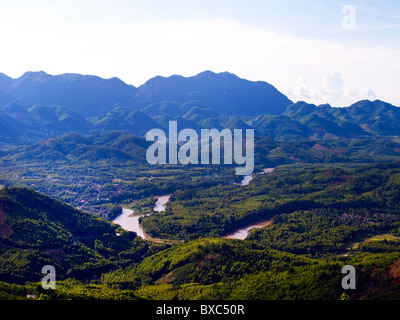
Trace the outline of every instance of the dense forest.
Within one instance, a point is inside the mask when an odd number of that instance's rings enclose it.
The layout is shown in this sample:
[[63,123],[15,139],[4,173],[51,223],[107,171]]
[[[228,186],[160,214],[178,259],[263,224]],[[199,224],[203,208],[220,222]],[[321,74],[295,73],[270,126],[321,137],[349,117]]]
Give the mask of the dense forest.
[[397,178],[400,172],[398,163],[393,164],[364,166],[357,168],[341,168],[337,166],[322,167],[308,166],[301,168],[286,166],[276,168],[274,172],[266,175],[257,175],[249,186],[239,188],[234,185],[220,185],[206,189],[197,189],[174,192],[166,211],[143,218],[142,225],[153,237],[168,237],[180,239],[196,236],[221,236],[240,226],[264,219],[271,218],[275,223],[251,234],[251,239],[256,239],[280,250],[298,253],[322,253],[344,251],[346,241],[369,234],[390,232],[399,235],[398,197],[399,189]]
[[[0,299],[147,300],[229,299],[234,300],[339,300],[345,296],[351,299],[399,299],[400,285],[400,175],[399,108],[382,101],[360,101],[346,108],[334,108],[328,105],[318,106],[304,102],[293,103],[266,82],[253,83],[228,73],[216,74],[208,71],[189,78],[175,76],[168,78],[156,77],[137,89],[118,80],[76,75],[51,76],[44,73],[25,73],[22,82],[3,75],[1,81],[7,94],[0,111]],[[254,129],[255,133],[255,167],[250,184],[241,186],[242,177],[235,175],[235,165],[149,165],[145,156],[150,143],[143,137],[150,128],[167,130],[169,121],[178,121],[178,129],[192,128],[198,132],[202,128]],[[146,239],[112,222],[127,208],[133,210],[146,234]],[[357,269],[357,289],[343,293],[341,268],[349,263]],[[44,290],[40,283],[43,265],[53,265],[57,272],[57,290]],[[227,234],[259,221],[268,222],[265,227],[252,229],[243,240],[227,238]],[[164,211],[155,212],[154,206],[158,198],[167,195],[169,199]],[[74,95],[84,91],[92,105],[80,112],[83,99]],[[58,96],[47,90],[49,84],[60,91]],[[262,172],[267,168],[274,168],[273,173]],[[198,99],[192,101],[193,89]],[[227,110],[228,101],[233,109]]]
[[[149,242],[104,219],[71,207],[59,200],[26,188],[5,187],[0,190],[0,228],[1,234],[0,271],[0,295],[2,299],[25,299],[32,296],[38,299],[248,299],[339,300],[343,293],[341,268],[349,263],[357,269],[357,289],[347,292],[350,299],[399,299],[400,233],[400,220],[398,204],[400,163],[395,163],[360,165],[356,164],[286,165],[276,167],[273,173],[255,175],[254,179],[247,187],[212,179],[190,182],[193,186],[184,190],[171,188],[171,198],[165,212],[158,212],[142,219],[142,225],[152,236],[184,240],[180,242]],[[271,219],[272,223],[261,229],[253,229],[246,240],[223,239],[222,235],[239,226],[265,218]],[[57,290],[44,290],[40,284],[42,265],[54,265],[57,271]],[[116,205],[111,211],[121,210]]]

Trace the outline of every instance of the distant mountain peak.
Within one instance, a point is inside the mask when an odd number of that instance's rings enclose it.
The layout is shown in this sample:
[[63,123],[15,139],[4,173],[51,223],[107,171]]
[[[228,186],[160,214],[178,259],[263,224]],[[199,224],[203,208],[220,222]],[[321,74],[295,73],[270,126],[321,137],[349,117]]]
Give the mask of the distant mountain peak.
[[238,76],[234,74],[227,71],[221,72],[215,72],[210,70],[206,70],[204,71],[199,73],[195,76],[226,76],[238,78]]
[[10,114],[15,113],[21,113],[26,114],[28,113],[27,109],[26,109],[20,104],[13,102],[11,102],[2,108],[2,110]]
[[5,80],[9,80],[7,81],[12,80],[12,78],[5,74],[0,72],[0,81]]
[[14,101],[21,103],[28,108],[36,104],[47,106],[59,105],[67,108],[84,116],[98,116],[112,110],[115,105],[121,105],[132,109],[137,108],[138,103],[135,98],[137,90],[134,86],[125,83],[117,78],[105,79],[97,76],[76,74],[77,73],[66,73],[58,75],[50,75],[43,71],[27,71],[23,75],[16,79],[12,79],[6,76],[0,76],[0,107]]
[[194,76],[189,77],[173,76],[167,78],[158,76],[149,80],[143,85],[138,88],[137,100],[144,107],[165,101],[181,103],[182,104],[193,102],[198,106],[204,109],[208,108],[220,114],[235,115],[256,115],[262,113],[280,114],[284,112],[285,108],[293,102],[271,85],[266,82],[255,82],[240,78],[233,74],[228,72],[217,73],[207,70]]
[[224,74],[222,73],[217,73],[210,70],[206,70],[206,71],[201,72],[189,78],[198,77],[211,77],[220,76]]
[[50,77],[52,76],[43,71],[27,71],[21,76],[16,80],[34,79],[37,79]]
[[198,75],[215,75],[216,73],[210,70],[206,70],[204,71],[197,74]]

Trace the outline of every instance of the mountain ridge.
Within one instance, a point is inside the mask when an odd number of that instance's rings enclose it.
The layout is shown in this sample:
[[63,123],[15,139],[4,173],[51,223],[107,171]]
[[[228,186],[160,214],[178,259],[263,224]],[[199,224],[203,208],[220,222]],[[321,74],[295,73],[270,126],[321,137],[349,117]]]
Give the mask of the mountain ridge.
[[[281,112],[291,101],[274,87],[266,82],[259,81],[254,82],[240,78],[228,72],[218,73],[206,71],[190,77],[175,75],[168,77],[157,76],[148,80],[142,85],[137,87],[127,84],[118,78],[114,77],[107,79],[92,75],[84,75],[73,73],[66,73],[58,75],[50,75],[43,71],[28,71],[18,78],[13,79],[4,74],[0,75],[0,103],[5,104],[12,102],[18,102],[30,108],[33,104],[52,105],[60,105],[68,108],[85,116],[100,116],[99,112],[105,113],[111,110],[114,106],[119,105],[135,110],[139,110],[149,105],[168,101],[182,104],[195,102],[204,107],[208,106],[220,113],[246,114],[251,110],[250,114],[255,114],[263,108],[272,113]],[[244,103],[243,107],[238,103]]]
[[2,142],[1,148],[7,148],[11,145],[25,145],[47,138],[56,137],[71,132],[82,134],[91,134],[112,131],[122,131],[142,137],[152,128],[168,129],[168,121],[178,121],[179,129],[190,128],[198,131],[202,128],[254,129],[255,134],[281,140],[321,139],[326,140],[346,138],[357,138],[400,136],[400,108],[380,100],[361,100],[347,107],[338,108],[325,104],[319,106],[302,101],[292,102],[274,87],[266,82],[245,80],[229,72],[215,73],[211,71],[205,71],[190,77],[175,75],[168,77],[156,76],[137,88],[117,78],[103,79],[97,76],[69,73],[53,76],[42,71],[36,72],[28,71],[18,78],[13,79],[4,74],[0,74],[0,135]]
[[152,104],[162,101],[173,101],[183,103],[195,101],[203,108],[212,108],[213,110],[223,114],[232,114],[255,115],[267,110],[271,113],[279,113],[283,112],[286,106],[293,102],[281,93],[273,86],[267,82],[259,81],[255,82],[240,78],[232,73],[227,72],[217,73],[208,70],[191,77],[186,77],[175,75],[168,77],[157,76],[149,80],[144,84],[138,88],[138,93],[136,97],[141,104]]

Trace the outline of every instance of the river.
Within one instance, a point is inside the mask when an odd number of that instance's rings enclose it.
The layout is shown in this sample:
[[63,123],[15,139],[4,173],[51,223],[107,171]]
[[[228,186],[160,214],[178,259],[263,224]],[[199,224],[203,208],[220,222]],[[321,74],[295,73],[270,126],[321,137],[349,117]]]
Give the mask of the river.
[[169,202],[170,196],[171,195],[167,195],[165,196],[159,197],[157,201],[153,210],[157,212],[160,212],[165,211],[165,205]]
[[[262,220],[252,224],[235,229],[234,231],[227,234],[223,236],[223,238],[236,239],[243,240],[247,238],[248,234],[248,232],[254,228],[262,228],[270,224],[271,223],[271,219],[267,219],[269,220]],[[254,173],[249,175],[245,176],[244,177],[240,184],[242,186],[246,186],[250,184],[254,177]],[[256,174],[266,174],[270,173],[274,171],[274,168],[266,168],[261,172]]]
[[243,240],[247,238],[249,231],[255,228],[262,228],[270,224],[273,221],[270,219],[266,220],[259,221],[243,227],[241,227],[235,230],[234,231],[223,236],[223,238],[232,239],[236,239]]
[[[138,236],[144,239],[149,240],[154,240],[149,237],[143,230],[140,225],[139,220],[140,216],[131,216],[134,211],[130,209],[124,208],[122,214],[116,218],[113,222],[119,225],[126,230],[135,232]],[[262,228],[266,226],[271,223],[271,219],[259,221],[246,226],[241,227],[228,234],[224,235],[223,238],[236,239],[244,240],[248,235],[249,231],[254,228]],[[156,212],[160,212],[165,211],[165,207],[170,199],[170,195],[166,195],[158,198],[153,209]],[[254,179],[254,174],[244,177],[240,184],[242,186],[247,186]],[[264,174],[269,173],[274,171],[274,168],[265,168],[261,173],[256,174]]]
[[[122,214],[115,218],[112,222],[121,226],[125,230],[134,232],[143,239],[148,240],[152,240],[150,236],[146,234],[140,225],[139,221],[140,215],[132,215],[135,211],[127,208],[123,208]],[[165,211],[165,206],[168,202],[170,198],[170,194],[165,196],[159,197],[153,209],[156,213],[157,212]]]
[[245,186],[249,185],[249,183],[253,180],[253,176],[252,174],[250,175],[244,176],[243,180],[240,183],[241,186]]
[[144,239],[148,238],[147,237],[144,232],[140,226],[139,221],[140,216],[136,215],[137,216],[130,216],[132,215],[134,211],[130,209],[124,208],[122,214],[112,221],[112,222],[121,226],[125,230],[134,232],[140,237]]
[[[246,175],[240,183],[241,186],[245,186],[249,185],[252,180],[253,180],[254,176],[254,174],[249,174],[251,175]],[[256,174],[266,174],[274,171],[274,168],[267,168],[262,170],[264,171]]]

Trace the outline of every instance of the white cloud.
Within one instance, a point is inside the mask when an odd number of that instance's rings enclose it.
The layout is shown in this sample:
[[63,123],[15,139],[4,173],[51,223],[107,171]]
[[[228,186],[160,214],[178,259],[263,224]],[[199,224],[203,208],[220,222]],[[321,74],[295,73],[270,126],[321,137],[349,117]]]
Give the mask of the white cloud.
[[292,90],[287,90],[285,93],[295,101],[305,101],[310,103],[314,103],[318,105],[328,103],[334,106],[341,107],[348,106],[360,100],[369,100],[384,99],[384,97],[378,97],[372,89],[368,88],[363,88],[355,90],[347,87],[340,73],[329,73],[324,76],[319,83],[312,83],[304,78],[299,78],[296,82]]
[[373,101],[378,99],[381,97],[377,97],[373,90],[368,88],[363,88],[357,91],[352,91],[348,93],[349,98],[353,101],[365,100],[369,100]]
[[310,81],[303,77],[299,77],[296,81],[294,85],[291,89],[283,89],[284,93],[288,95],[294,102],[299,101],[304,101],[308,102],[315,101],[321,101],[321,90],[319,90],[313,85],[312,85]]
[[325,75],[323,82],[325,92],[330,98],[328,101],[333,104],[340,104],[342,101],[343,91],[344,87],[344,83],[343,81],[340,73],[331,73],[333,74],[329,74]]

